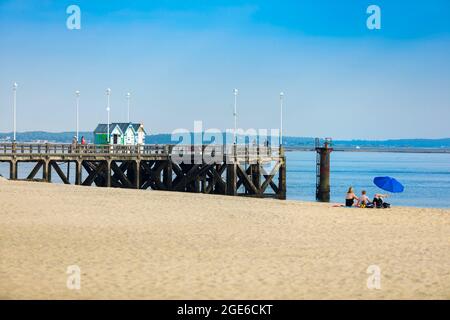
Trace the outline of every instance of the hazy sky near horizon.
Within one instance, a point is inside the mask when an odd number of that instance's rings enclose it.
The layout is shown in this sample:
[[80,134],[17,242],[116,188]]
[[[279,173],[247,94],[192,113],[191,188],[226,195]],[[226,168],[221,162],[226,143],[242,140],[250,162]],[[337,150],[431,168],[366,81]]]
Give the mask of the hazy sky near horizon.
[[[12,131],[12,82],[18,81],[17,131],[41,130],[54,132],[75,130],[75,91],[80,90],[80,129],[90,131],[100,122],[107,121],[105,88],[111,87],[111,121],[126,121],[126,93],[131,92],[132,121],[143,122],[151,133],[170,132],[178,127],[193,130],[193,120],[203,120],[205,128],[233,128],[233,88],[239,88],[238,106],[239,128],[279,128],[279,91],[285,92],[284,135],[332,137],[338,139],[433,138],[450,137],[450,0],[341,0],[254,1],[196,0],[110,1],[90,0],[0,0],[0,132]],[[382,15],[381,30],[370,30],[366,27],[367,7],[372,4],[379,5]],[[77,4],[81,10],[81,30],[68,30],[66,7]]]

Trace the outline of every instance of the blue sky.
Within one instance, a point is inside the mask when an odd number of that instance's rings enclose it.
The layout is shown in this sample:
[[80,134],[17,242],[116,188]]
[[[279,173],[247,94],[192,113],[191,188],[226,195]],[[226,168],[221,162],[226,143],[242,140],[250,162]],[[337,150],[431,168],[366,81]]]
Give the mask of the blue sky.
[[[204,127],[224,129],[233,127],[233,88],[239,88],[240,93],[238,102],[239,126],[245,128],[279,128],[279,91],[285,91],[285,110],[284,129],[286,135],[382,139],[387,138],[448,137],[450,113],[450,0],[409,1],[400,0],[236,1],[140,1],[94,0],[70,1],[0,0],[0,131],[11,131],[12,82],[19,82],[17,127],[19,131],[33,130],[62,131],[75,130],[75,90],[81,90],[81,130],[93,130],[98,122],[106,122],[106,87],[112,88],[111,115],[113,121],[124,121],[126,117],[126,92],[132,92],[132,120],[141,121],[152,133],[169,132],[177,128],[192,129],[194,120],[203,120]],[[366,9],[372,3],[382,8],[382,30],[368,30],[366,26]],[[66,7],[74,3],[81,8],[81,30],[67,30],[66,25]]]

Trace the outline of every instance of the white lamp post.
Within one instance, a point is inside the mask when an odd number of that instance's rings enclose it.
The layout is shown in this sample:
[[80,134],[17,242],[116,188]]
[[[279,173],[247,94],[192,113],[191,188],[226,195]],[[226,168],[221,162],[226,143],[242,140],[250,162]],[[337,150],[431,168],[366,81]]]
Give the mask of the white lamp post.
[[111,90],[109,87],[106,91],[107,97],[107,117],[107,139],[108,145],[110,142],[110,100]]
[[284,93],[282,92],[280,92],[280,147],[283,143],[283,103]]
[[234,89],[234,124],[234,144],[237,144],[237,109],[237,103],[238,89]]
[[80,91],[76,90],[78,91],[75,91],[76,99],[76,137],[77,143],[79,140],[79,103]]
[[128,92],[126,95],[127,101],[127,121],[129,124],[130,120],[130,103],[131,93]]
[[13,141],[16,142],[16,95],[18,84],[15,82],[14,81],[13,88]]

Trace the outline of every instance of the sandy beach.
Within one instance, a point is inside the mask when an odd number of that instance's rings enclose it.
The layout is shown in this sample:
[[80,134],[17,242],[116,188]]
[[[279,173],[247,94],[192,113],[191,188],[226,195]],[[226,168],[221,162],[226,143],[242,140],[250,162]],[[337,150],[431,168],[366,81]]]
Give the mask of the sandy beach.
[[[54,184],[8,181],[0,179],[0,299],[7,299],[432,299],[450,299],[450,210],[410,208],[403,207],[387,210],[334,208],[329,204],[324,204],[178,193],[58,185]],[[81,289],[75,290],[67,288],[67,267],[75,265],[80,268]],[[381,289],[368,289],[367,284],[369,266],[380,267]]]

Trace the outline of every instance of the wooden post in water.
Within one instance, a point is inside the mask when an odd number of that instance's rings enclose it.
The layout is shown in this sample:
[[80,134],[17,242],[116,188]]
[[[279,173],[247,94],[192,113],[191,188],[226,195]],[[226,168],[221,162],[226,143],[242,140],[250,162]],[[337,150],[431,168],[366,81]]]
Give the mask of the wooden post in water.
[[323,148],[318,142],[316,138],[317,165],[316,174],[317,174],[316,185],[316,200],[322,202],[330,202],[330,155],[333,150],[330,146],[331,146],[331,138],[326,138]]

